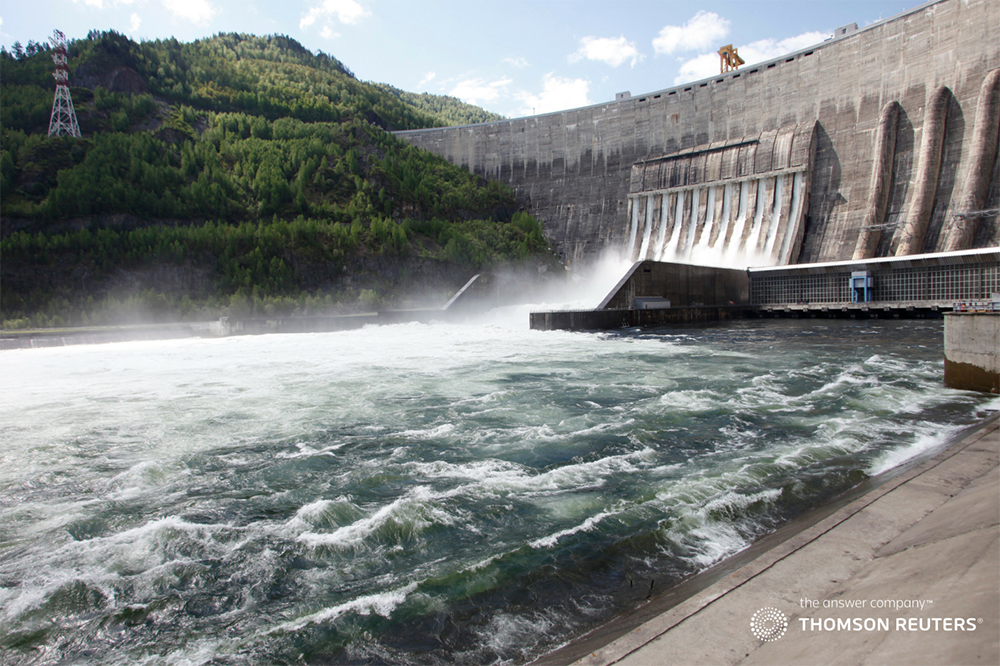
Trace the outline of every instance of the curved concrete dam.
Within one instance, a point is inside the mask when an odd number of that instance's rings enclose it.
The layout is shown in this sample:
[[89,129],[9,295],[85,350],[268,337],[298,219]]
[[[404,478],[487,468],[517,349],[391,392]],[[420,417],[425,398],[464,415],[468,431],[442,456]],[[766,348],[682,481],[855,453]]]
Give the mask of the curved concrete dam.
[[838,29],[835,37],[811,48],[686,85],[558,113],[469,126],[398,132],[399,136],[479,174],[508,183],[528,210],[538,216],[554,249],[570,263],[586,262],[611,247],[630,259],[713,263],[709,257],[736,265],[774,265],[850,260],[1000,246],[1000,161],[997,157],[1000,128],[1000,4],[994,0],[940,0],[861,29]]

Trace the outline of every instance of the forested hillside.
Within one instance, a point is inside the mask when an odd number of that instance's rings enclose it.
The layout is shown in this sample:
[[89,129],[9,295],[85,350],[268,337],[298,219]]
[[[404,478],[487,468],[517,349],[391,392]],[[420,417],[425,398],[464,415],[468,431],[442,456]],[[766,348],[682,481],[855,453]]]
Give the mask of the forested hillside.
[[404,91],[387,84],[375,84],[378,89],[397,98],[407,104],[430,115],[447,126],[463,125],[504,120],[503,116],[472,105],[467,104],[454,97]]
[[70,86],[83,138],[46,136],[54,86],[51,52],[45,44],[0,53],[0,216],[2,220],[2,314],[5,327],[112,323],[152,315],[159,319],[208,317],[223,314],[308,314],[402,304],[420,288],[449,288],[485,266],[531,261],[536,265],[554,265],[536,219],[520,211],[511,192],[398,140],[386,130],[435,126],[478,118],[466,105],[446,97],[416,105],[403,93],[358,81],[339,60],[321,53],[316,56],[289,38],[226,34],[184,45],[174,40],[136,43],[114,32],[94,33],[69,45]]

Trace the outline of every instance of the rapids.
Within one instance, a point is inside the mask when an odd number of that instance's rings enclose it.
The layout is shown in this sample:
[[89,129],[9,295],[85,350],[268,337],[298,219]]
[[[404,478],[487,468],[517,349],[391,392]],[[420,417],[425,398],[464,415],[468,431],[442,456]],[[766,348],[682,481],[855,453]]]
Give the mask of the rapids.
[[783,522],[939,443],[1000,405],[997,398],[942,388],[942,324],[924,321],[760,321],[680,329],[584,333],[528,331],[524,312],[514,309],[461,325],[405,324],[334,333],[124,343],[2,352],[0,419],[0,650],[5,664],[523,663],[647,598],[653,580],[657,591],[744,548]]

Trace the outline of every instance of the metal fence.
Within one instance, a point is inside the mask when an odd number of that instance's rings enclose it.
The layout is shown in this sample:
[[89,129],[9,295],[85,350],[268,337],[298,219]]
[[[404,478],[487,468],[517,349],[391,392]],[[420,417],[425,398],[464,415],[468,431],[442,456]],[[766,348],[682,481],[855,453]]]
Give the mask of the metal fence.
[[[871,302],[899,302],[987,300],[1000,291],[1000,267],[995,254],[977,263],[958,263],[954,265],[895,267],[890,264],[863,267],[870,271],[873,281]],[[818,272],[815,268],[803,267],[799,273],[791,266],[777,272],[763,270],[750,273],[750,301],[756,305],[801,303],[850,303],[852,299],[850,280],[852,271],[858,271],[858,266],[843,265]]]

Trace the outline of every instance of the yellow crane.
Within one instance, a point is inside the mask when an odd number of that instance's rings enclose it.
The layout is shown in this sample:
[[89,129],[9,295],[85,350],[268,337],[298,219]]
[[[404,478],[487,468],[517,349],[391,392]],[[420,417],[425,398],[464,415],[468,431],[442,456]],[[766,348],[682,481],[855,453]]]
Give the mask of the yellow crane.
[[745,64],[745,61],[738,55],[737,50],[731,43],[720,48],[718,52],[720,56],[720,65],[721,73],[725,73],[737,69],[741,65]]

